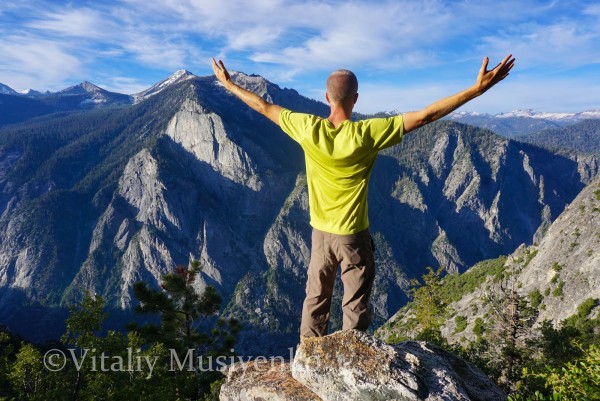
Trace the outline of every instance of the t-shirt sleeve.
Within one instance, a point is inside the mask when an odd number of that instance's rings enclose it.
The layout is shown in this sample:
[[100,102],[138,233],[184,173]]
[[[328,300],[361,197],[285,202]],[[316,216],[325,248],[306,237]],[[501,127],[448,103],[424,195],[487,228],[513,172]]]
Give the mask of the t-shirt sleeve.
[[377,151],[393,146],[401,142],[404,134],[404,129],[403,118],[401,114],[388,118],[378,118],[370,120],[371,126],[369,130],[373,143],[373,148]]
[[301,113],[292,112],[292,111],[284,108],[280,111],[279,120],[279,124],[281,129],[288,135],[297,142],[301,143],[304,136],[308,130],[306,126],[307,122],[306,115]]

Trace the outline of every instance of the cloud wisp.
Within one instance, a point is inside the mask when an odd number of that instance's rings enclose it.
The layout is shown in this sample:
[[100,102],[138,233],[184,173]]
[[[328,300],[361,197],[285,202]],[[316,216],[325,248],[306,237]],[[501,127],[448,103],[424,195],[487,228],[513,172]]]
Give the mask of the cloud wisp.
[[[515,73],[536,78],[547,73],[549,79],[574,80],[581,69],[597,68],[600,63],[600,6],[590,0],[581,1],[509,0],[500,3],[491,0],[446,2],[441,0],[357,0],[349,1],[335,0],[298,2],[291,0],[232,0],[216,2],[209,0],[114,0],[106,2],[51,2],[47,0],[25,0],[18,2],[7,0],[0,8],[0,50],[4,56],[0,68],[0,81],[18,88],[58,89],[78,79],[99,80],[124,85],[122,90],[149,86],[178,68],[186,68],[200,75],[210,73],[208,59],[212,56],[223,58],[231,68],[251,73],[259,73],[271,80],[311,91],[311,81],[333,69],[342,67],[354,69],[368,81],[374,76],[379,77],[371,86],[385,88],[379,82],[385,77],[392,86],[428,85],[434,77],[441,87],[452,88],[456,79],[463,79],[466,70],[487,54],[493,61],[512,51],[519,61]],[[108,79],[109,73],[121,79]],[[319,79],[313,87],[322,85]]]

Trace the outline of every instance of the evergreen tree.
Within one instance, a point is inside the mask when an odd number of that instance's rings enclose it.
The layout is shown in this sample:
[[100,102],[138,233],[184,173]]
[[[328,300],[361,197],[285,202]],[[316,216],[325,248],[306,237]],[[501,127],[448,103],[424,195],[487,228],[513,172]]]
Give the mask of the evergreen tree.
[[16,360],[12,366],[8,376],[13,386],[20,398],[33,401],[38,400],[47,400],[48,395],[47,393],[51,387],[51,384],[43,363],[43,355],[32,344],[23,343],[16,356]]
[[[71,307],[67,322],[67,330],[61,341],[68,347],[65,353],[71,357],[65,370],[61,372],[69,384],[70,400],[148,400],[172,400],[176,398],[169,381],[168,368],[168,353],[165,346],[159,343],[146,347],[138,333],[132,332],[126,335],[112,330],[103,333],[102,326],[107,316],[104,299],[100,296],[87,294],[83,301]],[[153,368],[148,367],[146,361],[154,362]]]
[[231,356],[239,327],[236,319],[214,319],[221,306],[221,299],[213,286],[207,286],[202,294],[198,293],[194,285],[201,268],[199,261],[192,260],[189,266],[177,266],[174,271],[163,276],[160,290],[151,289],[143,282],[134,283],[134,293],[140,302],[136,310],[141,313],[159,315],[161,321],[157,324],[148,324],[141,327],[132,324],[130,328],[138,331],[148,344],[159,342],[165,345],[171,352],[176,354],[178,362],[173,372],[178,397],[193,400],[198,399],[200,395],[211,391],[211,384],[222,377],[221,373],[215,370],[216,365],[209,362],[218,356]]
[[0,327],[0,400],[9,399],[13,395],[11,382],[9,378],[9,374],[11,370],[11,365],[15,355],[16,345],[12,337],[9,332]]
[[431,342],[445,347],[446,342],[441,333],[441,328],[448,314],[448,306],[442,295],[441,291],[442,287],[441,278],[444,268],[440,267],[436,272],[431,267],[427,267],[428,273],[422,276],[424,282],[422,283],[415,279],[411,281],[412,288],[411,293],[416,323],[420,326],[420,331],[416,338],[417,339]]
[[517,290],[518,284],[513,274],[508,274],[487,294],[486,301],[490,308],[490,316],[489,320],[491,327],[487,335],[489,358],[489,362],[498,373],[498,384],[506,390],[511,391],[515,390],[516,385],[525,361],[531,356],[532,352],[530,342],[534,336],[533,326],[539,312],[532,307],[528,298],[519,294]]

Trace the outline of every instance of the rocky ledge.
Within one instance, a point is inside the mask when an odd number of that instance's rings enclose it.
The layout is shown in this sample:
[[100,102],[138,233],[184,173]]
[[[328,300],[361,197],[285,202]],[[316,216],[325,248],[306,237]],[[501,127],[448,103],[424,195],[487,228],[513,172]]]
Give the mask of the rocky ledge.
[[337,332],[326,337],[302,339],[292,363],[274,360],[239,363],[229,366],[226,372],[227,378],[221,389],[220,401],[248,400],[263,401],[342,401],[361,400],[410,401],[414,400],[439,401],[484,401],[507,400],[506,395],[487,377],[473,365],[429,343],[410,341],[391,346],[365,333],[351,330]]

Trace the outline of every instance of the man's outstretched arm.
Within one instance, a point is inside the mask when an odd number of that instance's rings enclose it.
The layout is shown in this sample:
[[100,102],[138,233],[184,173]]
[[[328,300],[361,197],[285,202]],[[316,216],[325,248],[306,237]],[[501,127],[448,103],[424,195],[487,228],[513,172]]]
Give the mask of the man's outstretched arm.
[[496,67],[491,70],[487,70],[489,59],[485,57],[478,75],[477,82],[472,86],[460,92],[435,102],[419,111],[413,112],[408,112],[403,114],[404,129],[406,133],[439,119],[447,115],[469,101],[481,95],[506,77],[513,66],[515,60],[511,55],[507,55]]
[[266,101],[259,96],[233,83],[227,70],[221,60],[217,63],[213,57],[212,62],[213,70],[216,76],[226,89],[235,95],[247,105],[256,111],[262,114],[279,126],[279,114],[283,107],[272,104]]

